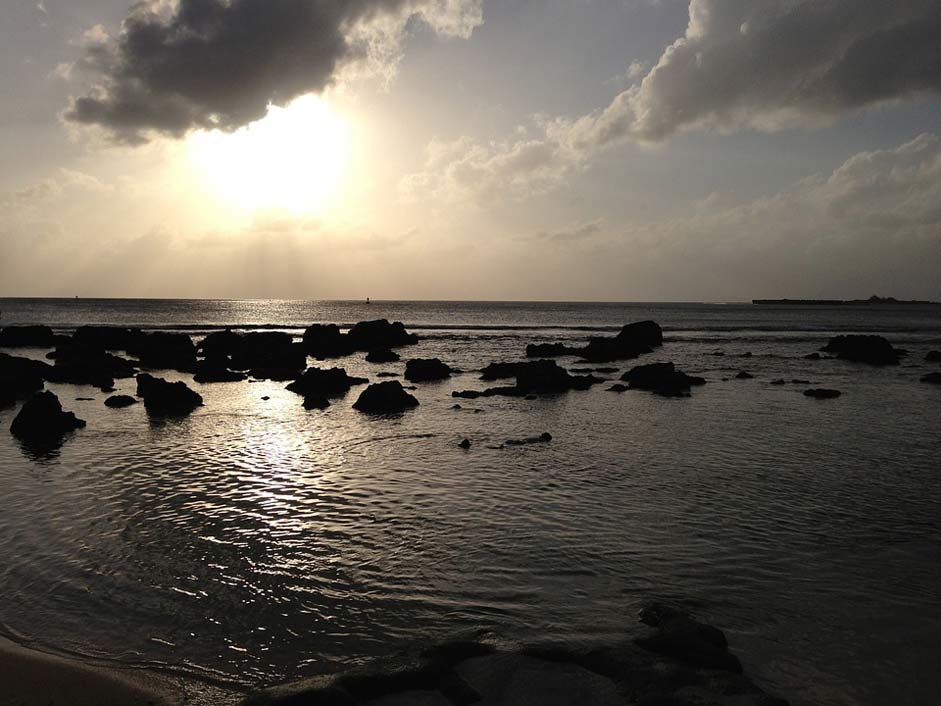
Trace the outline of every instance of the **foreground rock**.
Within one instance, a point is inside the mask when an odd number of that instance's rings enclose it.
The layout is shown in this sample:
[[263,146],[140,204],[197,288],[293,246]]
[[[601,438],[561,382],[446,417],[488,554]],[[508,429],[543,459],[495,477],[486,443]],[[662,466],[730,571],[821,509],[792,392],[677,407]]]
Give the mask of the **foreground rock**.
[[154,332],[133,337],[126,350],[130,354],[138,359],[142,366],[153,369],[167,369],[190,373],[194,371],[196,363],[196,347],[189,336],[182,333]]
[[47,326],[8,326],[0,329],[0,347],[26,347],[49,348],[55,344],[55,337],[51,328]]
[[35,394],[27,401],[14,419],[11,428],[11,433],[18,438],[25,441],[42,441],[58,439],[69,432],[86,426],[86,422],[76,417],[73,413],[64,411],[56,395],[48,391],[43,391]]
[[921,382],[930,384],[941,385],[941,373],[935,372],[924,376],[921,378]]
[[816,399],[834,399],[840,397],[842,393],[838,390],[823,388],[814,388],[803,391],[804,396]]
[[419,406],[418,400],[406,391],[399,382],[394,380],[369,385],[360,395],[353,407],[359,411],[378,414],[399,412]]
[[436,358],[430,359],[414,359],[407,361],[406,368],[404,376],[406,380],[413,382],[422,382],[442,380],[450,377],[452,373],[452,369],[446,364]]
[[323,676],[258,692],[245,698],[241,706],[294,706],[324,704],[343,706],[447,706],[479,704],[483,706],[626,706],[633,704],[681,706],[786,706],[786,702],[764,693],[741,674],[741,663],[728,651],[722,632],[675,611],[661,613],[650,637],[597,647],[571,648],[550,643],[503,652],[488,644],[475,641],[458,641],[382,660],[335,675]]
[[327,399],[340,397],[344,395],[354,386],[368,383],[367,379],[349,376],[343,368],[320,369],[315,367],[310,367],[296,380],[288,385],[286,389],[309,398],[320,398]]
[[124,379],[134,377],[138,372],[133,362],[125,358],[111,354],[99,345],[79,342],[72,340],[67,343],[60,345],[48,356],[55,360],[54,366],[47,372],[46,379],[51,382],[65,383],[79,385],[89,385],[103,389],[113,387],[115,379]]
[[138,400],[133,397],[126,395],[116,395],[106,398],[104,405],[110,408],[125,408],[137,404]]
[[689,375],[676,369],[672,361],[663,363],[656,363],[635,367],[622,375],[621,380],[628,383],[629,389],[636,389],[647,390],[659,395],[669,397],[683,397],[691,395],[691,387],[707,384],[704,378]]
[[11,407],[19,400],[26,399],[44,388],[45,375],[50,366],[40,361],[0,353],[0,409]]
[[389,348],[371,350],[366,356],[365,361],[373,363],[384,363],[397,362],[400,360],[400,356]]
[[864,363],[876,366],[898,365],[902,352],[894,348],[887,339],[876,335],[840,335],[830,339],[827,345],[821,348],[822,351],[835,354],[837,358],[854,362]]
[[145,373],[137,375],[137,395],[143,398],[145,407],[148,413],[156,415],[181,416],[188,414],[203,404],[203,398],[181,381],[172,383]]

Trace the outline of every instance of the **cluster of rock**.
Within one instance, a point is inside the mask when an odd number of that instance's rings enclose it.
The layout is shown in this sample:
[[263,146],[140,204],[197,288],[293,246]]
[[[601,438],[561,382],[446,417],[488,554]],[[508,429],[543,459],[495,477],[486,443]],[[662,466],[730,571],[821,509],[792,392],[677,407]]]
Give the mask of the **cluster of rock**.
[[869,364],[876,366],[898,365],[901,357],[905,355],[904,351],[894,348],[888,340],[883,337],[875,335],[841,335],[831,338],[821,351],[834,354],[838,359]]
[[573,375],[552,360],[540,360],[515,363],[498,363],[487,366],[482,372],[482,380],[488,380],[515,377],[516,385],[490,388],[480,391],[472,390],[451,392],[453,397],[472,399],[492,396],[527,397],[532,395],[555,394],[576,390],[586,390],[604,380],[590,375]]
[[633,368],[622,375],[621,380],[627,383],[628,389],[635,389],[646,390],[658,395],[668,397],[683,397],[691,395],[691,387],[706,385],[706,380],[700,377],[692,376],[676,369],[673,362],[664,362],[638,366]]
[[384,319],[357,323],[344,335],[338,325],[316,324],[306,329],[303,335],[303,345],[307,354],[317,359],[323,359],[343,357],[358,351],[365,351],[373,355],[375,362],[380,362],[377,358],[387,357],[389,362],[394,359],[387,354],[394,348],[418,344],[418,338],[415,334],[409,333],[401,322],[391,322]]
[[662,329],[655,321],[644,321],[625,325],[615,337],[590,337],[586,346],[579,347],[556,343],[531,344],[526,347],[526,356],[530,358],[552,358],[566,356],[576,356],[591,363],[601,363],[632,359],[651,352],[663,343]]
[[724,632],[662,605],[645,609],[641,619],[651,626],[649,634],[608,646],[570,647],[549,643],[507,651],[482,640],[460,640],[385,659],[335,675],[326,675],[250,694],[240,706],[286,706],[290,704],[441,706],[480,704],[511,704],[515,706],[625,706],[633,704],[785,706],[787,702],[764,692],[742,675],[741,663],[729,650]]

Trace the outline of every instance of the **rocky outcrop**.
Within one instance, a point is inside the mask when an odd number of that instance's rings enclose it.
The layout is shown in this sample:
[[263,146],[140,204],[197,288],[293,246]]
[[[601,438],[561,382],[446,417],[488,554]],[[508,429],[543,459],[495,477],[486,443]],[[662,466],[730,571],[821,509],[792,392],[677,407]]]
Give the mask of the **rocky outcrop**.
[[556,394],[576,390],[586,390],[595,384],[602,383],[602,379],[590,375],[580,376],[571,374],[552,360],[540,360],[517,363],[502,363],[492,364],[484,369],[483,379],[490,379],[494,376],[504,376],[511,372],[516,378],[515,386],[489,388],[483,391],[453,391],[451,396],[472,399],[482,397],[502,396],[513,397],[527,397],[544,394]]
[[400,356],[389,348],[382,348],[370,351],[365,358],[366,361],[372,363],[384,363],[397,362],[400,360]]
[[628,383],[629,389],[636,389],[647,390],[662,396],[673,397],[689,396],[692,387],[706,384],[705,379],[689,375],[676,369],[672,362],[647,364],[635,367],[622,375],[621,380]]
[[400,412],[420,405],[418,400],[406,391],[399,382],[394,380],[369,385],[360,395],[353,407],[361,412],[379,414]]
[[864,363],[876,366],[898,365],[902,352],[894,348],[888,340],[883,337],[875,335],[841,335],[831,338],[821,351],[835,354],[837,358],[854,362]]
[[407,362],[404,376],[406,380],[413,382],[422,382],[442,380],[451,376],[452,370],[448,365],[436,358],[430,359],[412,359]]
[[21,357],[0,353],[0,409],[11,407],[19,400],[24,400],[43,389],[46,372],[51,366],[43,362]]
[[741,673],[742,667],[740,660],[728,651],[728,642],[723,632],[717,628],[694,620],[687,614],[662,604],[654,603],[644,608],[640,615],[641,621],[655,629],[651,634],[635,640],[636,644],[651,651],[671,657],[699,668],[722,670]]
[[577,355],[581,349],[579,348],[568,346],[562,343],[542,343],[538,344],[529,344],[526,348],[526,356],[529,358],[551,358],[572,355]]
[[126,395],[115,395],[107,398],[104,403],[108,408],[124,408],[135,405],[139,402],[136,398]]
[[735,378],[741,380],[753,379],[754,375],[746,371],[740,371],[736,374]]
[[288,390],[307,397],[328,399],[340,397],[348,393],[351,387],[368,383],[367,379],[349,376],[343,368],[320,369],[312,366],[293,382],[287,386]]
[[50,327],[41,325],[19,326],[13,325],[0,329],[0,347],[25,347],[48,348],[55,345],[55,335]]
[[133,338],[126,352],[137,358],[143,367],[154,369],[167,369],[190,373],[194,371],[196,363],[196,346],[188,335],[181,333],[156,332],[139,335]]
[[521,439],[513,439],[505,441],[505,445],[510,446],[521,446],[526,445],[548,443],[552,441],[552,434],[545,432],[537,436],[528,437]]
[[86,422],[76,417],[73,413],[63,411],[59,399],[51,391],[43,391],[35,394],[27,401],[14,419],[11,428],[11,434],[24,441],[37,442],[57,439],[69,432],[86,426]]
[[498,379],[511,378],[515,377],[521,367],[528,364],[525,362],[499,362],[495,363],[491,363],[481,370],[481,379],[487,381],[493,381]]
[[354,351],[368,351],[380,348],[393,348],[418,344],[418,336],[408,332],[402,322],[390,322],[384,319],[371,321],[359,322],[347,333],[347,338]]
[[655,322],[649,320],[625,325],[615,338],[598,337],[589,339],[589,344],[578,354],[584,359],[593,363],[603,363],[636,358],[643,354],[651,352],[655,348],[663,344],[662,328]]
[[102,350],[119,350],[126,351],[134,346],[134,342],[142,336],[141,330],[109,326],[81,326],[75,330],[72,339],[76,344]]
[[230,329],[226,329],[222,331],[216,331],[209,334],[200,342],[197,348],[199,354],[203,356],[207,359],[220,361],[229,359],[237,353],[242,345],[243,337],[239,334],[234,332]]
[[804,396],[816,399],[834,399],[840,397],[842,393],[838,390],[823,388],[814,388],[803,391]]
[[46,379],[52,382],[94,386],[102,389],[113,387],[114,379],[125,379],[133,377],[138,373],[133,361],[110,353],[99,345],[79,342],[73,339],[67,343],[58,346],[50,355],[56,363],[48,372]]
[[161,378],[154,377],[146,373],[142,373],[137,376],[137,396],[143,398],[145,407],[148,413],[155,415],[182,416],[190,413],[203,404],[203,398],[181,381],[171,383]]
[[930,384],[941,385],[941,373],[935,372],[926,375],[921,378],[921,382]]
[[208,359],[195,364],[194,381],[201,384],[215,383],[236,382],[247,380],[247,375],[241,372],[229,370],[223,362],[217,362],[218,359]]
[[348,338],[341,333],[339,326],[331,324],[314,324],[305,330],[302,341],[307,354],[321,360],[329,358],[341,357],[353,353],[353,348]]

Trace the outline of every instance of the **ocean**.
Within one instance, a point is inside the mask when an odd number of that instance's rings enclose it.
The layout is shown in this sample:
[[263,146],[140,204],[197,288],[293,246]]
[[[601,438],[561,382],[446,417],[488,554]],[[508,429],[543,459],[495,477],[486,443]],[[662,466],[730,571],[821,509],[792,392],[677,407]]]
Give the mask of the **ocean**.
[[[396,364],[369,364],[358,354],[326,363],[374,380],[378,371],[401,372],[408,357],[436,357],[464,371],[446,382],[417,384],[420,407],[393,418],[370,418],[351,409],[357,389],[324,411],[304,411],[299,397],[271,381],[198,385],[181,373],[158,374],[186,381],[205,398],[205,406],[181,420],[150,420],[142,406],[108,410],[96,388],[48,385],[87,424],[54,452],[33,455],[7,432],[16,410],[0,410],[0,632],[19,642],[114,663],[166,670],[237,688],[262,685],[333,671],[419,643],[482,630],[510,642],[558,641],[579,644],[612,641],[636,630],[638,608],[651,599],[671,602],[724,629],[751,678],[797,705],[931,704],[941,692],[941,433],[941,389],[918,379],[939,366],[924,361],[927,351],[941,349],[941,306],[770,306],[711,304],[68,300],[0,299],[0,324],[43,323],[63,332],[88,323],[185,332],[197,339],[223,327],[284,330],[299,336],[307,325],[384,318],[401,321],[421,338]],[[647,318],[661,323],[666,343],[653,354],[615,365],[621,372],[638,363],[668,360],[709,382],[684,400],[606,391],[608,384],[553,397],[454,400],[452,390],[483,389],[478,370],[490,362],[522,359],[526,343],[583,340]],[[879,333],[909,353],[899,367],[877,368],[834,360],[806,360],[835,333]],[[809,385],[840,389],[840,399],[817,401],[801,394]],[[551,443],[501,448],[503,441],[551,432]],[[134,380],[119,380],[118,393],[134,394]],[[808,380],[809,384],[769,385],[774,378]],[[42,359],[47,350],[7,351]],[[562,357],[567,368],[593,367]]]

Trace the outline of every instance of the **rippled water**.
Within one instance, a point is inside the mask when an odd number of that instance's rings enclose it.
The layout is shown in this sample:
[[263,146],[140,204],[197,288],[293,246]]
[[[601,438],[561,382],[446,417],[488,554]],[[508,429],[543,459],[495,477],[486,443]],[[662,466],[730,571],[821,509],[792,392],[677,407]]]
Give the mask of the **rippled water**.
[[[436,356],[467,371],[520,356],[527,341],[570,340],[650,317],[664,325],[668,343],[646,360],[670,360],[711,382],[683,401],[595,389],[532,401],[489,397],[453,410],[452,389],[483,388],[473,371],[414,391],[422,406],[397,418],[369,418],[350,409],[356,390],[325,411],[304,412],[300,398],[273,382],[200,385],[177,373],[204,396],[206,405],[186,420],[151,422],[142,407],[107,410],[97,389],[50,386],[88,424],[51,455],[31,456],[6,432],[15,410],[0,411],[0,561],[2,630],[23,641],[134,664],[163,665],[231,684],[254,685],[324,672],[413,643],[482,627],[512,639],[588,641],[614,638],[633,628],[637,606],[651,597],[677,601],[725,628],[750,673],[797,704],[926,704],[941,694],[941,586],[940,389],[917,382],[929,369],[923,353],[941,347],[941,310],[894,307],[772,309],[752,306],[410,303],[0,301],[4,321],[43,322],[64,329],[89,322],[188,330],[197,337],[222,324],[294,329],[315,321],[349,322],[382,316],[403,320],[423,337],[404,357]],[[912,353],[899,369],[875,369],[834,361],[805,361],[832,331],[879,331]],[[804,378],[845,392],[837,401],[804,399],[801,386],[769,386],[777,378]],[[352,375],[402,370],[405,364],[369,365],[358,354],[341,361]],[[498,449],[503,440],[551,431],[551,444]],[[756,379],[722,381],[744,368]],[[468,453],[455,446],[465,436],[475,443]],[[118,381],[119,392],[133,392],[133,381]]]

